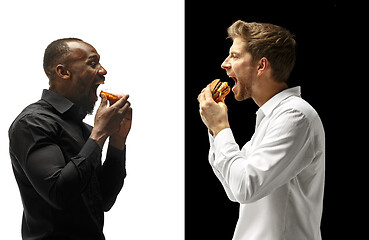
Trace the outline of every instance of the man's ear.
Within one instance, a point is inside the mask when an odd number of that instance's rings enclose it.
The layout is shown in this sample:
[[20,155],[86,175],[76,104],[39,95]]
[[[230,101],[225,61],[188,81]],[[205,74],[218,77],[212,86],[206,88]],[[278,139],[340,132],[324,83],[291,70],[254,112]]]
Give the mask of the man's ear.
[[70,72],[64,65],[60,64],[59,63],[56,67],[56,72],[58,76],[59,77],[63,79],[69,79],[71,77],[71,73]]
[[269,62],[267,58],[266,57],[262,57],[259,61],[258,64],[258,69],[257,67],[258,72],[257,75],[259,76],[265,72],[269,67]]

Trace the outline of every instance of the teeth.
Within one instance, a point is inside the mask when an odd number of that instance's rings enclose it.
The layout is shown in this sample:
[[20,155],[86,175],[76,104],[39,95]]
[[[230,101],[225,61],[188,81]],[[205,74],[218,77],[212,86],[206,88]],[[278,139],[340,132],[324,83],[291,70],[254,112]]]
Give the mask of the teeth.
[[237,78],[228,74],[227,75],[228,77],[232,79],[236,82],[237,82]]

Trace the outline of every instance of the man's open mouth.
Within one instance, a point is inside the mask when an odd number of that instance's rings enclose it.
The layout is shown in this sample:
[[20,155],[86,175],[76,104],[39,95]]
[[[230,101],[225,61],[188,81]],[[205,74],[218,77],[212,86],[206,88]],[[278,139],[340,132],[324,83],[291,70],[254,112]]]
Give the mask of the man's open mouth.
[[236,87],[238,82],[238,81],[236,77],[234,76],[228,75],[229,77],[233,79],[235,83],[233,87],[232,86],[232,90],[233,92]]
[[97,92],[97,90],[100,84],[95,84],[92,88],[93,101],[94,99],[95,103],[98,99]]
[[102,84],[104,84],[105,80],[105,77],[104,76],[101,76],[97,77],[95,81],[95,85],[93,86],[92,87],[92,92],[94,99],[95,103],[98,99],[98,96],[97,91],[98,87]]

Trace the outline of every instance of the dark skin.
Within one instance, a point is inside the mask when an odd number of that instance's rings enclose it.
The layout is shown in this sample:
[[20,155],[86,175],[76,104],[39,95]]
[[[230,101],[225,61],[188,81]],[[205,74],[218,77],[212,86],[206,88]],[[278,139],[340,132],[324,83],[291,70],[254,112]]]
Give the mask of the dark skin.
[[[99,85],[104,83],[107,72],[100,64],[100,57],[95,48],[86,42],[78,41],[72,41],[68,43],[71,53],[61,60],[62,64],[55,66],[55,73],[50,81],[50,90],[55,92],[67,98],[76,104],[84,107],[87,112],[92,112],[94,105],[98,98],[96,91]],[[112,146],[121,150],[125,148],[126,139],[131,127],[132,117],[132,109],[128,100],[129,96],[128,94],[113,104],[108,104],[108,100],[105,96],[101,96],[101,103],[96,113],[95,117],[94,126],[91,133],[90,138],[94,139],[99,145],[102,148],[107,138],[110,137],[109,142]]]

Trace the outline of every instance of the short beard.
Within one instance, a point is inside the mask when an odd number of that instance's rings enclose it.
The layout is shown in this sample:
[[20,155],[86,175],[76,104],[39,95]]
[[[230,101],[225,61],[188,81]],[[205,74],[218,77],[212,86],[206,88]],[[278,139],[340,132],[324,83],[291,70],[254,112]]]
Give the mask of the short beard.
[[[78,95],[80,96],[79,100],[77,104],[86,114],[91,115],[93,112],[94,107],[96,102],[90,100],[90,96],[83,94]],[[83,89],[87,87],[81,79],[78,79],[78,84],[81,89]]]
[[85,113],[91,115],[93,112],[95,106],[95,102],[91,101],[90,101],[88,96],[81,96],[81,98],[78,104],[82,109]]

